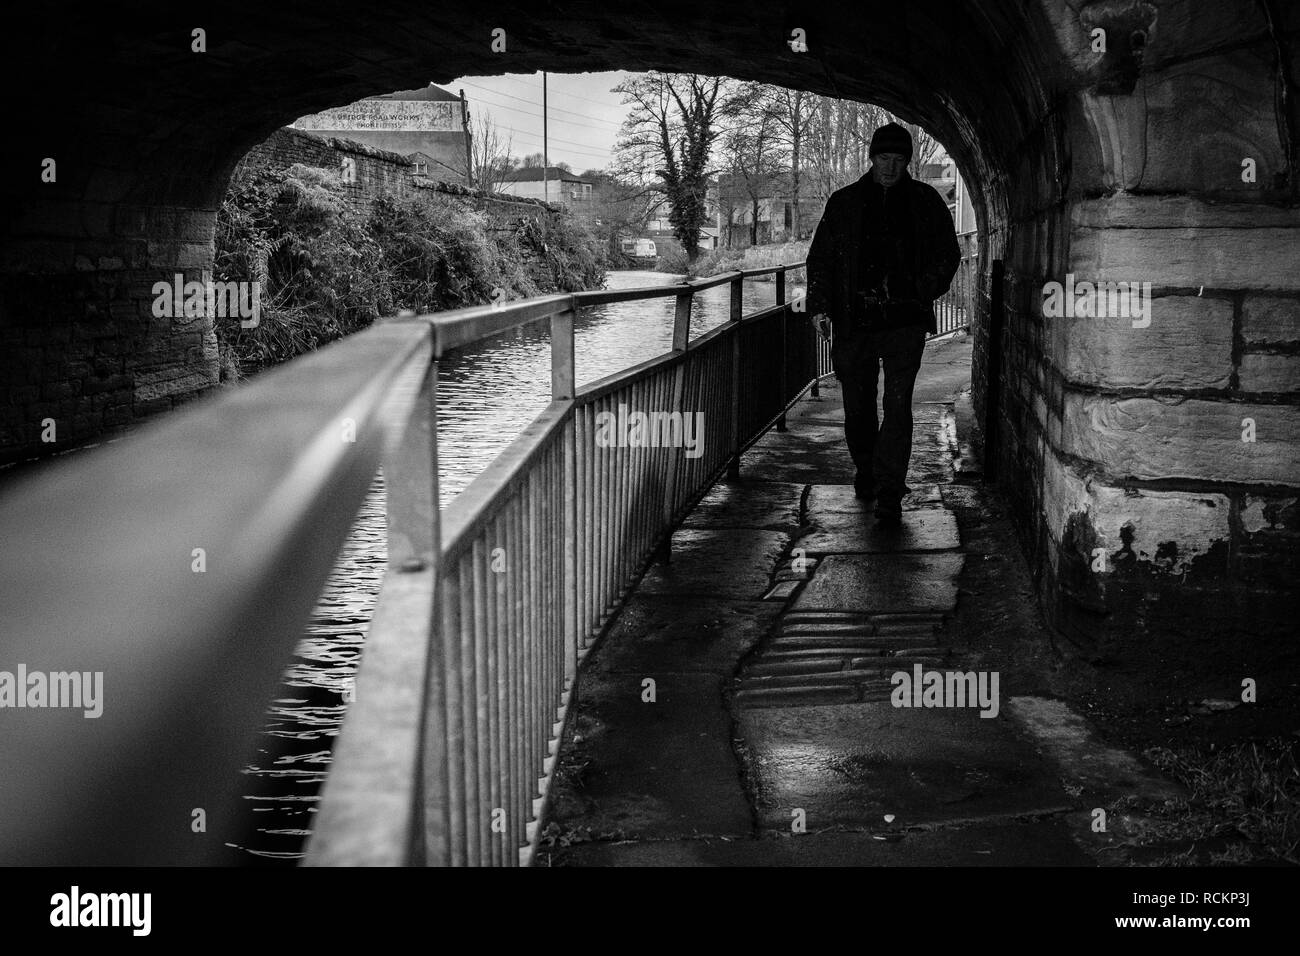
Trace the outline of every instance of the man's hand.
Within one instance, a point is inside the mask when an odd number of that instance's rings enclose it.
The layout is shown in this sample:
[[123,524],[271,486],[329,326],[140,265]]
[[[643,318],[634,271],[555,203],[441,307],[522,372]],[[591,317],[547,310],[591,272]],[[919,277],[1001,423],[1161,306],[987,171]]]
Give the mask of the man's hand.
[[832,329],[831,322],[828,316],[823,313],[819,313],[812,318],[819,335],[825,340],[830,341]]

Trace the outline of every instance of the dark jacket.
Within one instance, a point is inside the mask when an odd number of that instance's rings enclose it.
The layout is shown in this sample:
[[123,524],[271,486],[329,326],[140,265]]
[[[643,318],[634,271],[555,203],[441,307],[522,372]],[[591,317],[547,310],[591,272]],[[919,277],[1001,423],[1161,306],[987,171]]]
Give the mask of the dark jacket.
[[[866,234],[883,226],[881,222],[867,221],[868,216],[882,211],[882,187],[875,183],[870,172],[832,195],[814,235],[807,259],[808,286],[806,307],[809,315],[825,314],[831,318],[835,335],[832,357],[837,372],[855,364],[866,329],[859,311],[851,308],[854,293],[865,288],[864,267],[873,271],[876,264],[867,261]],[[924,325],[930,334],[938,330],[932,303],[947,291],[958,268],[961,254],[950,213],[938,192],[927,184],[916,181],[904,172],[902,179],[888,191],[907,190],[906,194],[895,197],[905,201],[912,232],[906,245],[912,260],[906,283],[923,304],[914,310],[915,324]]]

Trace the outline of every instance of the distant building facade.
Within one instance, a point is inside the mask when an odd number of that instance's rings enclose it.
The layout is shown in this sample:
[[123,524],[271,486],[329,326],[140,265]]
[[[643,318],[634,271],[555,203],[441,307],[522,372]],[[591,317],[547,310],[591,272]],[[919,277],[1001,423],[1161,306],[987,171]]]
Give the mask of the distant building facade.
[[540,200],[564,207],[576,217],[590,223],[594,223],[596,206],[593,182],[561,167],[545,167],[523,167],[506,174],[496,190],[500,193]]
[[801,190],[799,205],[799,223],[795,222],[794,190],[790,173],[783,172],[766,176],[761,183],[751,186],[744,177],[729,173],[721,173],[709,185],[708,204],[716,219],[716,234],[726,248],[744,248],[756,240],[758,244],[790,241],[810,236],[821,218],[825,204],[812,195],[806,182]]
[[920,179],[935,188],[944,199],[952,215],[956,231],[959,235],[976,231],[973,208],[967,188],[954,163],[949,160],[941,162],[924,164],[921,169]]
[[414,173],[435,180],[469,185],[471,136],[467,103],[463,94],[457,95],[432,84],[424,89],[404,91],[367,98],[348,105],[301,117],[292,124],[293,128],[319,136],[347,139],[411,158]]

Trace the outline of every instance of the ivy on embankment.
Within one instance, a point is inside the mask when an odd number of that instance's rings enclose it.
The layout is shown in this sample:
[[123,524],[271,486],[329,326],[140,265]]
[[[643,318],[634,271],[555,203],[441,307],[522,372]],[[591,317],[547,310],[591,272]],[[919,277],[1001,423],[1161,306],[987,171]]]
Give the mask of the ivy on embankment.
[[237,317],[214,319],[223,380],[236,380],[368,326],[379,317],[404,310],[425,313],[491,302],[498,288],[508,299],[601,287],[606,266],[601,242],[567,214],[551,214],[541,221],[526,217],[506,221],[474,209],[461,198],[430,192],[412,200],[381,196],[359,212],[335,171],[297,164],[283,169],[240,172],[232,181],[217,215],[213,279],[260,282],[260,321],[256,328],[242,328]]

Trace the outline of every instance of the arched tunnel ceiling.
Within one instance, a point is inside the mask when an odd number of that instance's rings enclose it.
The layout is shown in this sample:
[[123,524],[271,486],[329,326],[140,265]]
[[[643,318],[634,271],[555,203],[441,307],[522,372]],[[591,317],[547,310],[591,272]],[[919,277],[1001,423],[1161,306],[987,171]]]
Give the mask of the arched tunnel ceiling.
[[[1103,16],[1120,26],[1137,17],[1160,31],[1143,71],[1208,50],[1241,50],[1262,77],[1272,68],[1253,51],[1273,49],[1270,16],[1292,31],[1299,7],[1192,0],[868,0],[835,3],[673,0],[648,4],[612,4],[605,0],[452,4],[412,0],[295,3],[230,0],[198,14],[168,2],[149,1],[50,15],[38,6],[13,15],[0,47],[14,104],[9,121],[23,133],[24,149],[5,151],[10,171],[0,184],[13,215],[8,237],[22,236],[23,223],[45,220],[49,202],[215,208],[238,157],[274,130],[299,116],[370,95],[475,74],[653,69],[734,76],[880,104],[930,129],[961,164],[986,228],[1058,201],[1067,190],[1102,189],[1099,146],[1079,112],[1078,91],[1096,85],[1099,60],[1088,50],[1088,24]],[[30,170],[47,155],[59,159],[59,185],[38,185]],[[805,31],[809,50],[795,53],[786,42],[796,27]],[[191,52],[191,30],[206,30],[207,52]],[[506,30],[507,52],[491,52],[491,30]]]
[[[1006,178],[1007,158],[1039,119],[1046,96],[1039,63],[1064,64],[1057,33],[1032,4],[1010,0],[919,0],[825,4],[723,0],[614,5],[607,2],[433,4],[403,0],[376,4],[229,2],[199,16],[160,2],[107,8],[67,21],[42,20],[11,34],[11,62],[74,64],[78,81],[70,98],[47,84],[27,98],[37,139],[64,158],[59,172],[85,198],[206,206],[215,204],[232,165],[245,150],[297,116],[371,95],[467,75],[536,71],[658,70],[720,74],[877,103],[932,130],[967,171],[974,187]],[[785,43],[794,28],[805,30],[809,51],[797,54]],[[190,52],[190,33],[197,26],[207,31],[207,53]],[[507,32],[507,53],[492,53],[490,31],[499,26]]]

